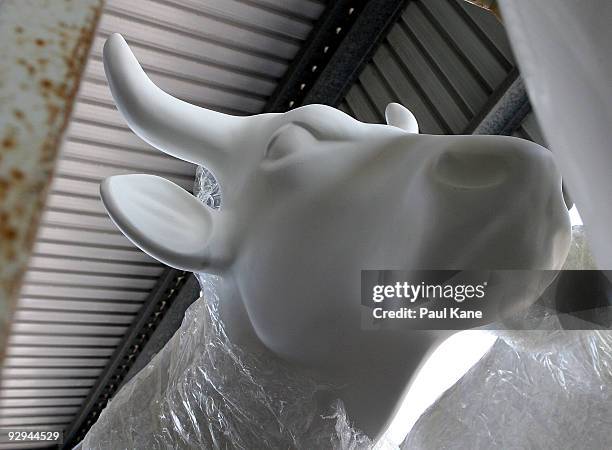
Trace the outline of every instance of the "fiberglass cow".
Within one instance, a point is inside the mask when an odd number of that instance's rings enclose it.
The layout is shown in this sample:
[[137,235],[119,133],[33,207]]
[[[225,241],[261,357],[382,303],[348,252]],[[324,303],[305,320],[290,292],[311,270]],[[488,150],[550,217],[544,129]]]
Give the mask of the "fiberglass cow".
[[221,315],[232,341],[248,350],[270,351],[289,362],[333,380],[350,418],[371,437],[381,434],[422,362],[448,332],[416,331],[395,328],[368,332],[361,328],[360,277],[361,269],[559,269],[563,263],[569,247],[570,225],[561,187],[561,178],[550,152],[531,142],[503,136],[420,136],[415,117],[401,105],[391,103],[386,112],[388,125],[362,123],[331,107],[311,104],[285,113],[235,117],[191,105],[162,92],[146,76],[121,35],[109,37],[104,50],[105,70],[115,102],[134,133],[161,151],[211,170],[221,186],[223,203],[220,211],[208,208],[183,189],[162,178],[148,175],[121,175],[103,181],[100,194],[111,217],[126,236],[149,255],[170,266],[196,272],[213,272],[222,276]]

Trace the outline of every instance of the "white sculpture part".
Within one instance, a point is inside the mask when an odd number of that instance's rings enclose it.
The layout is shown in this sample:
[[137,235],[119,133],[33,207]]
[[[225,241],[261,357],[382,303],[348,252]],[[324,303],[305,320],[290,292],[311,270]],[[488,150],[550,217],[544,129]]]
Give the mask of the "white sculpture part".
[[502,15],[534,109],[551,149],[555,154],[570,191],[584,221],[593,252],[601,269],[612,269],[612,240],[609,233],[612,220],[612,57],[610,49],[612,38],[612,3],[608,0],[596,0],[585,2],[566,0],[500,0]]
[[385,117],[388,125],[395,126],[404,130],[410,133],[418,133],[419,131],[418,123],[414,115],[406,108],[404,106],[397,103],[390,103],[385,110]]
[[[103,181],[100,189],[103,202],[112,213],[115,222],[124,234],[132,239],[136,245],[160,261],[173,267],[190,270],[196,267],[204,268],[207,263],[209,237],[212,233],[213,218],[217,211],[202,207],[201,202],[170,181],[152,175],[135,174],[108,178]],[[159,216],[172,218],[172,221],[158,220]],[[148,230],[143,234],[138,230]]]
[[144,72],[122,37],[115,33],[108,40],[109,44],[104,49],[105,70],[109,84],[118,108],[136,134],[153,146],[173,156],[198,165],[206,164],[218,176],[222,176],[228,169],[227,159],[232,135],[238,132],[241,120],[235,117],[215,112],[186,103],[169,95],[154,85]]
[[[430,353],[452,332],[409,330],[410,321],[378,331],[364,331],[361,326],[360,277],[361,269],[560,269],[569,248],[570,224],[561,189],[561,179],[550,152],[533,143],[506,136],[419,136],[415,117],[400,105],[390,105],[386,112],[389,125],[364,124],[333,108],[321,105],[310,105],[284,113],[237,118],[192,106],[163,93],[149,81],[121,36],[112,35],[104,48],[105,68],[113,96],[131,128],[145,140],[168,154],[211,168],[222,186],[223,202],[221,211],[213,211],[198,202],[187,192],[158,177],[139,175],[110,177],[101,185],[101,195],[109,214],[126,236],[150,255],[174,267],[195,271],[213,271],[222,275],[221,315],[232,341],[252,351],[268,351],[331,380],[338,388],[333,395],[342,399],[355,425],[374,438],[386,428],[412,379]],[[511,297],[508,308],[518,305],[522,299]]]

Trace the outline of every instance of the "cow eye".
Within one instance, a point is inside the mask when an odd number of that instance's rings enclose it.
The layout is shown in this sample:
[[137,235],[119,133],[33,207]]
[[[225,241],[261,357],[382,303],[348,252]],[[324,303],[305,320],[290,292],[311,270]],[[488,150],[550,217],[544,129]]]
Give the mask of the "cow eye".
[[266,150],[265,158],[269,160],[278,160],[293,154],[301,149],[311,147],[316,144],[317,140],[313,133],[302,126],[294,123],[290,123],[282,127],[275,132],[268,144]]

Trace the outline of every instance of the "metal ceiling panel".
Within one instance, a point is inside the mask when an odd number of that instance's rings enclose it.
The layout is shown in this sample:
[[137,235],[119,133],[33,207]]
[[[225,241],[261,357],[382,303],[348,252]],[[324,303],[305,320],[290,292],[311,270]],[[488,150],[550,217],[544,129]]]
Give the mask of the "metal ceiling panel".
[[[111,32],[122,33],[153,80],[170,93],[192,103],[235,114],[250,114],[260,112],[325,7],[320,0],[109,0],[99,25],[62,151],[21,295],[1,374],[0,401],[0,426],[23,427],[30,425],[68,425],[163,272],[164,267],[137,249],[121,234],[108,217],[99,199],[98,186],[101,180],[110,175],[135,172],[158,174],[191,191],[195,171],[193,165],[167,156],[146,144],[130,131],[115,107],[105,80],[102,59],[102,45]],[[15,448],[12,444],[0,443],[0,448]]]
[[70,272],[79,272],[109,274],[129,274],[129,276],[153,276],[157,278],[163,271],[163,266],[156,263],[128,263],[121,261],[107,261],[96,259],[74,259],[55,256],[57,255],[35,255],[30,260],[29,265],[30,269],[47,269],[52,266],[54,270]]
[[384,121],[384,109],[390,101],[400,102],[412,110],[419,121],[421,132],[433,134],[457,134],[463,132],[471,121],[485,105],[490,97],[512,71],[514,64],[508,41],[503,28],[492,15],[461,0],[415,0],[408,4],[399,21],[392,29],[360,76],[358,82],[353,86],[340,107],[361,120],[380,123]]
[[[61,228],[49,226],[44,226],[39,229],[38,235],[38,239],[48,241],[56,241],[71,242],[95,245],[132,248],[130,241],[122,233],[102,233],[79,229],[70,230],[68,231]],[[61,193],[56,195],[61,198]]]
[[21,389],[29,389],[34,390],[40,388],[54,388],[58,387],[65,388],[71,388],[75,387],[82,388],[90,388],[95,382],[95,378],[69,378],[65,379],[61,378],[47,378],[44,377],[36,379],[9,379],[3,380],[3,386],[6,388],[1,390],[4,394],[11,395],[22,393]]
[[51,388],[38,390],[25,388],[18,390],[12,389],[4,390],[0,390],[0,395],[2,401],[15,400],[24,402],[24,404],[30,404],[29,402],[33,401],[35,402],[39,400],[36,396],[40,395],[41,399],[52,401],[52,398],[57,397],[56,401],[60,402],[64,399],[75,399],[82,401],[80,397],[87,394],[88,388],[72,389],[63,389],[59,388],[55,389]]
[[[19,353],[20,349],[32,347],[47,348],[45,354],[53,354],[58,348],[57,352],[64,349],[69,352],[73,349],[84,352],[90,350],[96,352],[100,349],[112,349],[119,341],[121,337],[113,337],[97,335],[76,335],[60,334],[55,336],[47,333],[43,335],[21,335],[13,336],[9,341],[9,351],[6,353]],[[9,389],[11,385],[8,380],[3,380],[3,388]],[[28,385],[25,387],[34,387],[32,382],[32,386]]]

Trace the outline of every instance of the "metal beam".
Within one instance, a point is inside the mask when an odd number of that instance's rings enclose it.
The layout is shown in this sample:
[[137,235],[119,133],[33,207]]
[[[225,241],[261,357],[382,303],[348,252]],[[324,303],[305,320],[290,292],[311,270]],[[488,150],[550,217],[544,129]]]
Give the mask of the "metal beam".
[[482,109],[467,126],[463,134],[511,135],[521,124],[527,114],[531,111],[531,107],[524,83],[517,68],[514,68],[507,76],[503,83],[496,89]]
[[12,316],[20,287],[34,242],[60,146],[68,122],[103,4],[103,0],[84,0],[77,2],[67,2],[32,0],[4,0],[0,5],[0,115],[0,361],[3,356]]
[[265,107],[266,112],[282,112],[307,104],[318,103],[336,106],[342,99],[364,66],[368,62],[381,39],[385,37],[390,26],[394,25],[408,0],[375,0],[363,1],[339,0],[330,4],[315,27],[306,43],[288,70],[285,76]]
[[167,309],[161,320],[144,347],[140,353],[136,358],[131,368],[127,374],[120,387],[124,385],[151,361],[154,356],[162,349],[179,328],[184,318],[186,311],[190,305],[200,297],[200,286],[195,276],[192,274],[187,277],[186,282],[178,292],[176,296]]

